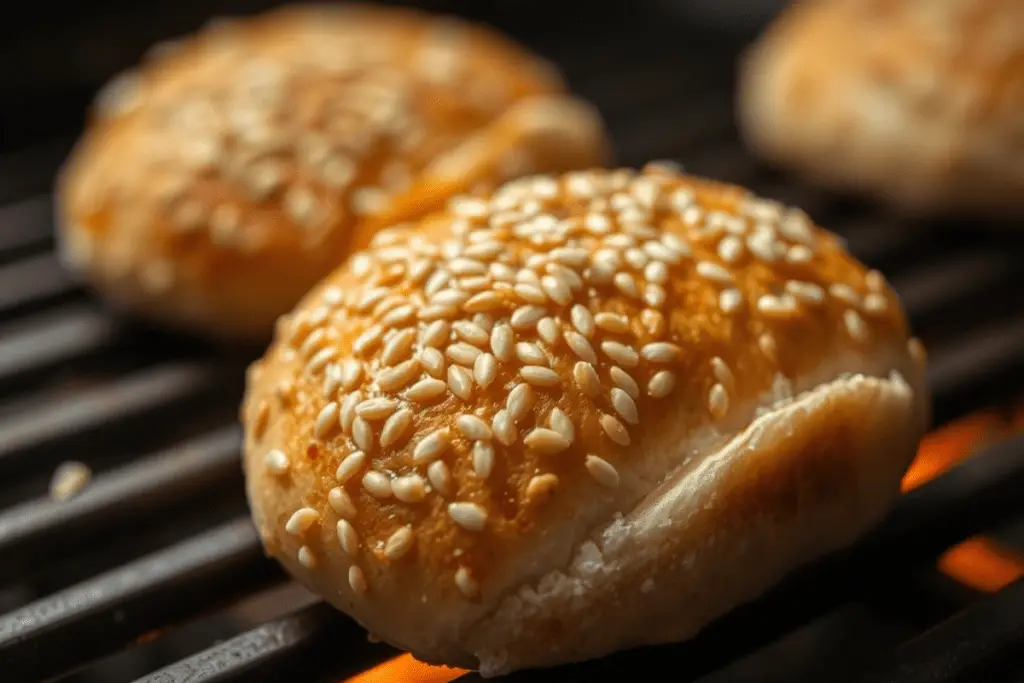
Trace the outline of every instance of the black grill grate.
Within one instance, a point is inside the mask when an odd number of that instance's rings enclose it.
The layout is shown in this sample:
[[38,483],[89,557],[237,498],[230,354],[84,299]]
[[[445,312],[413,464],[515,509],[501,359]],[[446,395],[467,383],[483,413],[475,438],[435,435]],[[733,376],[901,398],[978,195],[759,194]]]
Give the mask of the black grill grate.
[[[194,655],[153,673],[168,657],[145,659],[144,668],[94,671],[93,661],[171,638],[176,628],[222,610],[284,579],[278,567],[264,559],[245,512],[237,454],[241,435],[234,423],[244,360],[110,316],[63,274],[52,253],[51,199],[45,194],[62,141],[0,158],[0,179],[15,178],[0,193],[0,281],[0,612],[0,679],[12,683],[49,679],[80,668],[76,681],[117,680],[238,682],[337,680],[394,654],[390,648],[372,644],[349,620],[317,603],[247,631],[234,620],[235,636],[204,650],[212,639],[189,642]],[[921,224],[888,216],[868,206],[807,188],[756,163],[737,143],[729,99],[739,39],[687,28],[669,11],[632,9],[613,19],[582,11],[539,21],[532,3],[520,3],[530,12],[506,10],[495,22],[560,63],[575,89],[601,107],[616,140],[621,164],[637,165],[652,158],[674,158],[694,172],[748,185],[760,193],[805,207],[819,221],[842,234],[855,254],[888,274],[930,350],[936,423],[1022,395],[1024,370],[1024,242],[1014,235],[967,224]],[[620,654],[602,661],[512,677],[524,681],[618,680],[625,675],[673,670],[677,679],[730,682],[727,666],[852,603],[868,601],[877,584],[896,594],[948,546],[1024,514],[1024,437],[996,444],[947,474],[904,497],[887,523],[856,547],[802,570],[757,602],[736,611],[687,644]],[[967,600],[958,614],[874,662],[869,681],[953,681],[1008,666],[1008,655],[1024,647],[1024,590],[1019,583],[981,601]],[[66,459],[83,460],[99,472],[88,488],[70,500],[57,504],[42,495],[53,466]],[[1015,680],[1017,673],[993,674],[986,680]]]

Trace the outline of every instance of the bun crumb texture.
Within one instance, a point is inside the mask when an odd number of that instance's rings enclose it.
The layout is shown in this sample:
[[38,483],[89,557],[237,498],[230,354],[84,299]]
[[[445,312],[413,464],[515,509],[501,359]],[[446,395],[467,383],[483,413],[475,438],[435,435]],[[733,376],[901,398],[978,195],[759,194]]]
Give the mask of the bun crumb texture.
[[[599,118],[585,105],[566,96],[561,78],[548,64],[489,30],[452,19],[412,11],[357,6],[344,9],[302,6],[276,10],[260,16],[211,25],[193,36],[154,51],[139,68],[116,79],[98,96],[89,126],[62,173],[58,196],[63,259],[111,300],[127,308],[206,334],[249,341],[269,338],[274,320],[355,249],[365,245],[375,216],[407,219],[435,199],[479,184],[492,186],[522,173],[555,171],[602,162],[605,150]],[[557,125],[564,114],[580,132],[560,145],[537,132]],[[548,118],[520,125],[538,107]]]
[[656,164],[642,170],[598,170],[519,179],[490,194],[461,196],[417,224],[386,229],[279,321],[273,346],[250,368],[244,408],[248,493],[266,549],[301,580],[385,639],[432,661],[474,666],[454,645],[511,590],[556,568],[588,533],[631,511],[688,458],[683,445],[664,435],[710,430],[723,439],[744,429],[755,416],[754,405],[783,381],[817,376],[834,359],[908,354],[907,328],[899,302],[879,272],[865,269],[802,212],[752,195],[743,189],[688,177]]

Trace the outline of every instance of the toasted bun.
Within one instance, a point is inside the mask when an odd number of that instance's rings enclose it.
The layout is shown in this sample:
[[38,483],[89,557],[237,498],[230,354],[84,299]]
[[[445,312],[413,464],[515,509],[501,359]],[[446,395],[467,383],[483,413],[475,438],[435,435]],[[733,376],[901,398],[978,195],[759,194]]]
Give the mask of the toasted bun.
[[58,206],[63,259],[117,304],[166,322],[223,338],[255,340],[270,338],[274,321],[355,248],[365,245],[376,226],[442,207],[446,197],[478,185],[494,185],[521,174],[583,168],[604,162],[607,152],[601,121],[591,107],[567,96],[559,76],[544,63],[489,30],[408,10],[355,7],[341,9],[310,6],[277,10],[258,17],[213,26],[151,57],[142,67],[110,84],[99,98],[92,122],[61,175]]
[[1024,213],[1024,62],[1024,4],[1016,0],[837,0],[828,2],[797,2],[776,22],[743,59],[738,100],[740,125],[749,144],[765,157],[829,186],[870,194],[910,212],[984,212],[998,217]]
[[487,675],[599,656],[619,648],[686,638],[711,619],[769,586],[795,565],[852,540],[885,513],[927,423],[923,350],[908,335],[902,307],[879,273],[866,270],[802,213],[727,187],[651,166],[641,171],[595,171],[521,179],[487,196],[459,198],[411,231],[382,230],[370,248],[328,277],[279,326],[274,344],[249,371],[244,407],[246,491],[266,548],[291,574],[385,640],[428,661],[477,668]]

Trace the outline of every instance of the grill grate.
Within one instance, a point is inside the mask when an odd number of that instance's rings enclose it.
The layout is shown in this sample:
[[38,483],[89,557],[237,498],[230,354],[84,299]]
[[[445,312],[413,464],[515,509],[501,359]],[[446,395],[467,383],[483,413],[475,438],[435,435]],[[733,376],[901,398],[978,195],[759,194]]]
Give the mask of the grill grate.
[[[277,566],[265,560],[245,511],[238,461],[240,431],[234,423],[244,360],[110,316],[64,275],[52,254],[51,199],[44,193],[63,141],[0,158],[0,178],[19,178],[0,195],[0,268],[0,609],[0,653],[4,682],[37,681],[85,667],[74,681],[115,680],[100,674],[90,680],[90,662],[161,640],[180,626],[222,610],[285,579]],[[817,220],[842,234],[858,257],[888,274],[931,352],[930,378],[938,424],[1021,395],[1024,364],[1023,244],[1018,237],[972,225],[931,225],[888,216],[860,203],[806,188],[756,163],[737,143],[729,100],[738,38],[690,30],[655,4],[619,16],[552,16],[540,27],[526,25],[525,12],[494,21],[560,64],[574,88],[601,108],[617,143],[620,163],[634,166],[655,157],[679,159],[689,171],[748,185],[760,193],[802,206]],[[717,673],[797,629],[868,595],[874,583],[894,593],[947,547],[1024,514],[1024,436],[995,444],[936,480],[904,496],[886,523],[855,547],[803,569],[758,601],[733,612],[689,643],[624,653],[593,663],[510,677],[521,681],[592,681],[669,669],[685,680],[730,681]],[[395,654],[389,647],[371,644],[349,620],[319,603],[247,630],[236,625],[233,637],[166,666],[167,659],[150,661],[116,680],[232,682],[337,680]],[[970,599],[953,618],[917,636],[878,662],[865,681],[956,681],[1006,664],[1007,654],[1024,645],[1024,586],[1018,583],[984,600]],[[58,504],[41,495],[53,466],[74,457],[97,469],[96,479],[76,497]]]

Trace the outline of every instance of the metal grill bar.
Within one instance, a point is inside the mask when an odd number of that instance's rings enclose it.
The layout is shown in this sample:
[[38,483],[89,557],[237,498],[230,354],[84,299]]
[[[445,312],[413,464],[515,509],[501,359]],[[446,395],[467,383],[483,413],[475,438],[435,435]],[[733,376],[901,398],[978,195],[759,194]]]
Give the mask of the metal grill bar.
[[28,467],[41,465],[68,456],[64,446],[71,440],[99,434],[131,421],[134,428],[140,428],[140,420],[165,420],[173,410],[189,404],[221,387],[223,376],[209,364],[194,362],[181,362],[159,365],[122,379],[69,395],[48,400],[36,409],[0,418],[0,476]]
[[27,308],[40,306],[72,293],[78,288],[61,267],[56,257],[51,253],[46,253],[0,268],[0,321]]
[[0,389],[8,391],[12,384],[26,380],[41,372],[55,369],[63,364],[87,357],[112,346],[115,341],[117,326],[112,319],[88,305],[71,305],[42,315],[21,325],[16,332],[4,334],[0,340]]
[[[136,683],[222,683],[276,681],[315,681],[338,680],[380,661],[395,651],[384,645],[367,643],[365,632],[351,621],[339,617],[337,612],[323,604],[316,604],[286,617],[269,622],[214,647],[139,679]],[[344,654],[339,653],[339,644],[344,644]]]
[[950,683],[955,681],[990,680],[982,672],[994,662],[1011,654],[1019,654],[1024,648],[1024,580],[1019,580],[1012,585],[972,606],[903,646],[896,652],[893,660],[878,668],[877,672],[858,678],[861,683]]
[[145,557],[0,617],[0,658],[4,663],[4,680],[13,683],[38,681],[115,651],[148,632],[197,615],[246,595],[280,578],[282,573],[276,565],[265,561],[254,529],[247,516]]
[[219,486],[238,485],[240,472],[238,455],[241,443],[240,428],[231,426],[96,477],[84,491],[69,500],[57,502],[48,498],[32,501],[0,513],[0,556],[5,560],[0,566],[0,581],[12,578],[27,568],[57,561],[69,552],[142,527],[154,517],[193,502],[198,494]]
[[0,233],[0,257],[7,259],[20,255],[27,250],[45,247],[52,242],[52,202],[49,195],[26,200],[0,208],[0,226],[4,226]]

